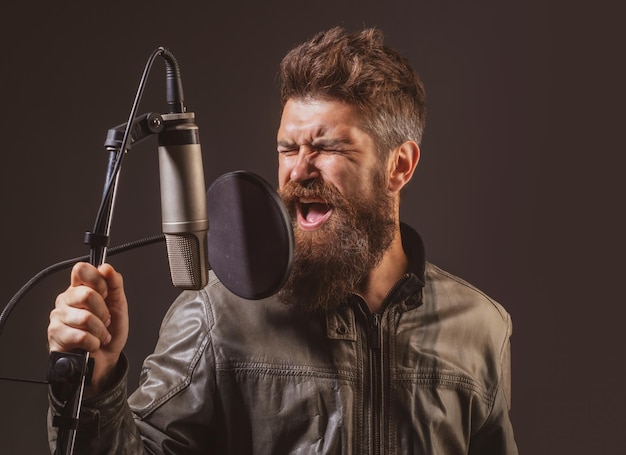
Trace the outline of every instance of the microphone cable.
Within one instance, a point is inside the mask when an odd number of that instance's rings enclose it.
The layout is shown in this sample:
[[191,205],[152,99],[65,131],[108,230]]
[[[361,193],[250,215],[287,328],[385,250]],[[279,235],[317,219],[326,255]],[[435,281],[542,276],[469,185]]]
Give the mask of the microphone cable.
[[[118,179],[117,178],[121,169],[122,161],[128,147],[130,141],[131,131],[151,68],[157,56],[161,56],[165,59],[168,85],[168,104],[175,105],[175,101],[178,101],[178,95],[182,95],[182,88],[174,89],[169,88],[174,82],[180,80],[180,74],[176,60],[171,52],[166,48],[162,46],[154,50],[149,57],[141,77],[140,82],[133,101],[120,146],[114,164],[108,175],[108,179],[105,183],[105,187],[103,191],[103,197],[99,206],[94,224],[93,233],[108,236],[111,220],[112,206],[114,202],[116,188]],[[92,263],[97,261],[97,265],[104,261],[106,247],[104,247],[100,257],[94,258],[95,252],[93,247],[89,258]]]
[[[88,255],[67,259],[47,267],[36,274],[18,290],[0,314],[0,337],[10,314],[24,295],[38,283],[46,277],[54,273],[70,267],[79,262],[83,262],[89,259],[90,255]],[[161,234],[129,242],[109,249],[109,256],[113,256],[133,249],[165,241],[165,234]],[[14,378],[4,377],[0,376],[0,380],[7,380],[21,382],[44,384],[48,384],[49,381]]]

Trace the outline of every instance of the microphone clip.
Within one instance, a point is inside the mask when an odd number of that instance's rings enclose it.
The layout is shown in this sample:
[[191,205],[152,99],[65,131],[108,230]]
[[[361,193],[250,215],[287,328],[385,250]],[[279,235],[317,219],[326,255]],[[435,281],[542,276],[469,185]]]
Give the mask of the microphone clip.
[[[164,128],[164,121],[162,115],[157,113],[147,113],[136,118],[132,123],[129,134],[130,134],[126,148],[129,150],[135,144],[140,142],[151,135],[160,133]],[[123,123],[108,130],[104,146],[108,150],[114,149],[117,150],[121,148],[125,131],[127,127],[127,123]]]

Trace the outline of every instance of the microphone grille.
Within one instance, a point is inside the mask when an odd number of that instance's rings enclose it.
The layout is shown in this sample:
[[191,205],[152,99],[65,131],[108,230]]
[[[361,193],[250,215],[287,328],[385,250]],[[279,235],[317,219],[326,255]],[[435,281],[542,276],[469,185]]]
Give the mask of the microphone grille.
[[208,252],[206,232],[202,232],[200,236],[192,233],[170,234],[165,235],[166,239],[167,251],[172,283],[176,288],[197,290],[201,289],[207,284],[208,278]]

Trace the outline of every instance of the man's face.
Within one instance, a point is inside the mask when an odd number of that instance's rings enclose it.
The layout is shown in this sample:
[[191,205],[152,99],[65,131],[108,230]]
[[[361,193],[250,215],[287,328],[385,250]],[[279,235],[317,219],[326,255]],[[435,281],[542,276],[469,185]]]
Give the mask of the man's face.
[[279,170],[279,191],[293,219],[296,253],[292,274],[281,295],[284,300],[312,309],[327,308],[343,304],[350,293],[355,291],[379,261],[392,240],[396,221],[393,197],[387,188],[386,167],[378,160],[374,140],[360,126],[358,113],[354,107],[337,101],[317,100],[289,100],[285,105],[278,134]]
[[[280,189],[291,182],[305,187],[315,180],[332,184],[345,198],[374,196],[370,175],[382,165],[376,155],[374,139],[361,128],[358,113],[354,107],[337,101],[315,100],[292,100],[286,102],[277,136],[279,159],[278,177]],[[315,231],[322,227],[333,215],[333,207],[324,206],[321,200],[302,198],[297,205],[297,226],[304,231]]]

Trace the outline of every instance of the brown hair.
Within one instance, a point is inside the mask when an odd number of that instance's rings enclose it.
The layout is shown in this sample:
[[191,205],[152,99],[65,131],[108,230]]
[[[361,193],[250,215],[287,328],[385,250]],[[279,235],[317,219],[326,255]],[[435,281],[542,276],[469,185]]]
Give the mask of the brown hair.
[[357,32],[348,32],[340,27],[334,27],[317,35],[289,51],[281,62],[279,71],[280,97],[283,106],[291,98],[311,98],[332,99],[356,106],[362,115],[363,129],[375,138],[382,159],[392,149],[410,139],[420,144],[424,128],[426,112],[424,88],[422,82],[405,57],[383,43],[383,33],[374,27]]

